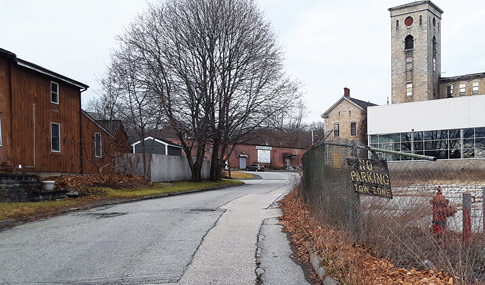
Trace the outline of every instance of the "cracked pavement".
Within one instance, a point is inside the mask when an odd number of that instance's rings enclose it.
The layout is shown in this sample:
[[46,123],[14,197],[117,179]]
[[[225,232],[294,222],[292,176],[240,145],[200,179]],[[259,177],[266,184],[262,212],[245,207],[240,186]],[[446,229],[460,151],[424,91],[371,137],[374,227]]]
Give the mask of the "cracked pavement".
[[129,203],[77,212],[19,226],[0,232],[0,284],[150,284],[306,284],[302,269],[290,259],[291,251],[285,234],[281,232],[281,226],[277,225],[277,217],[282,213],[273,203],[287,192],[287,180],[291,174],[282,172],[265,172],[260,175],[264,179],[248,180],[244,186]]

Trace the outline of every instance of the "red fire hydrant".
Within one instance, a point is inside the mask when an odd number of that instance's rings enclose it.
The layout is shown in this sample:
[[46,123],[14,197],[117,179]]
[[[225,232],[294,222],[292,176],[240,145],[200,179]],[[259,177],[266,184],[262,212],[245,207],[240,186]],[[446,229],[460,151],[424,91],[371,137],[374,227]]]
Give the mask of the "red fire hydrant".
[[433,216],[432,223],[432,232],[436,235],[438,239],[438,243],[442,246],[444,246],[443,242],[443,238],[446,228],[447,218],[452,216],[457,212],[456,208],[448,205],[450,201],[446,199],[443,195],[441,190],[441,186],[438,186],[436,194],[430,202],[432,205]]

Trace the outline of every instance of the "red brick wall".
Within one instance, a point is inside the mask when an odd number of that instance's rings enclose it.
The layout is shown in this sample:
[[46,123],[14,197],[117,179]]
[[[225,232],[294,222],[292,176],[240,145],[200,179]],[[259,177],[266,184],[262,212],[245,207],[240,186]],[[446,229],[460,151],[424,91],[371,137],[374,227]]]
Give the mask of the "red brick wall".
[[302,156],[306,151],[305,149],[282,147],[271,147],[270,154],[270,163],[262,163],[258,162],[258,150],[256,145],[236,145],[229,159],[229,166],[232,168],[239,168],[239,159],[240,155],[247,155],[246,164],[248,166],[255,163],[259,163],[265,165],[266,168],[273,169],[285,169],[285,160],[284,155],[287,154],[295,155],[290,158],[290,166],[295,167],[300,166],[302,162]]

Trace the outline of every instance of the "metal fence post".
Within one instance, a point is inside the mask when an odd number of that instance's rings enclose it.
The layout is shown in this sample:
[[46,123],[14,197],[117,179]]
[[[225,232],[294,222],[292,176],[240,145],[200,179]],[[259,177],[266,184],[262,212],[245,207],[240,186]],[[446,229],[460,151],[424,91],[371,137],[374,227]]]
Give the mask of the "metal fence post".
[[467,193],[466,193],[464,194],[463,195],[463,241],[466,247],[470,246],[469,245],[471,232],[471,209],[472,199],[471,194]]

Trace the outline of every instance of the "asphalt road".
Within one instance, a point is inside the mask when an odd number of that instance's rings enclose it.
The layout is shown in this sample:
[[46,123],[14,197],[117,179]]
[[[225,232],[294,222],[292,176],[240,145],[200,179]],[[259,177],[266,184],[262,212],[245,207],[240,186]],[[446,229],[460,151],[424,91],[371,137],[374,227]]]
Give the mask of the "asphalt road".
[[290,259],[291,251],[285,234],[281,232],[281,226],[277,225],[277,218],[281,213],[274,203],[288,191],[287,182],[291,174],[282,172],[259,173],[263,179],[247,180],[244,186],[136,202],[73,213],[20,226],[0,232],[0,284],[258,284],[307,284],[302,269]]

